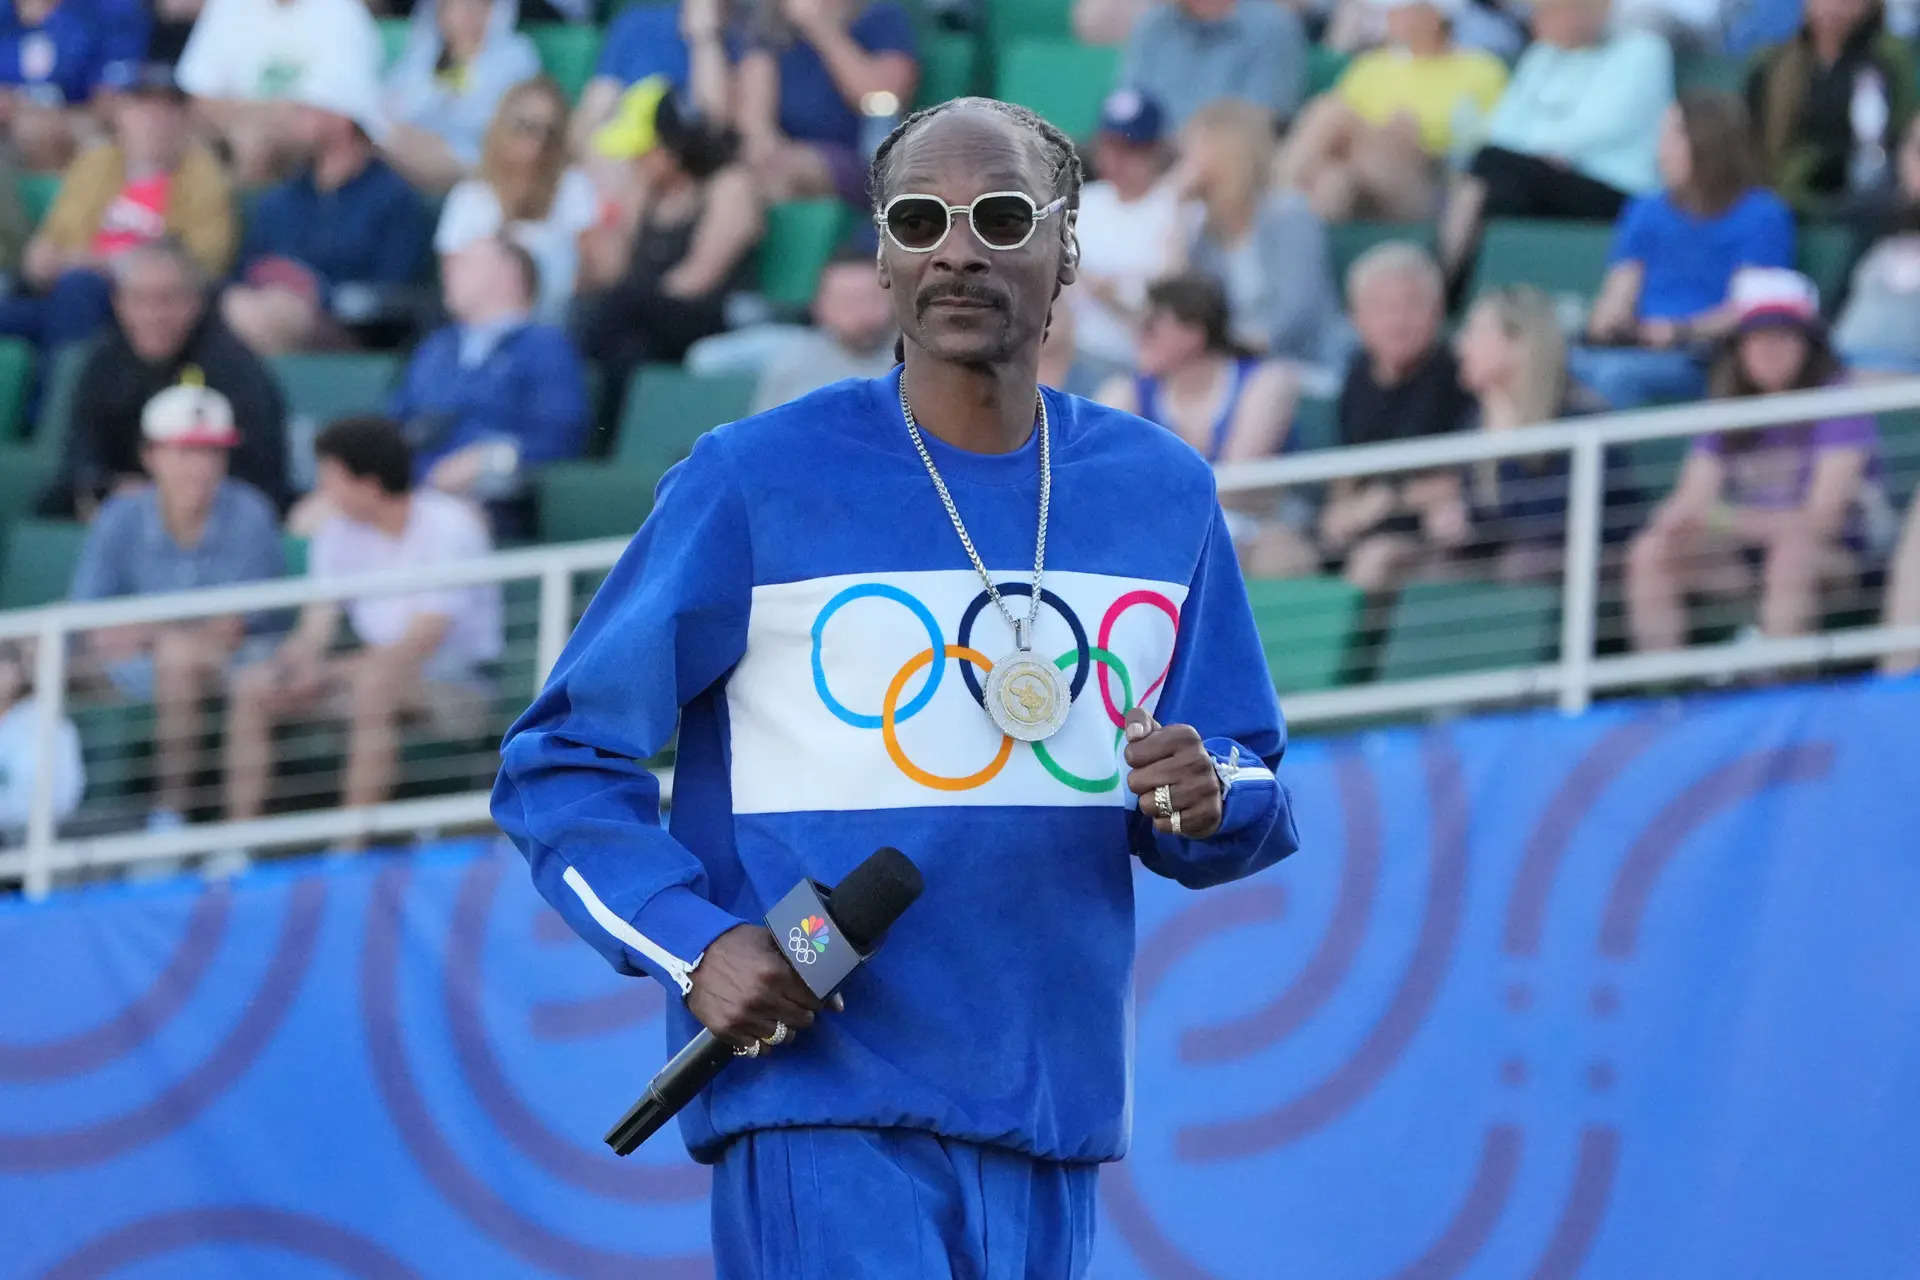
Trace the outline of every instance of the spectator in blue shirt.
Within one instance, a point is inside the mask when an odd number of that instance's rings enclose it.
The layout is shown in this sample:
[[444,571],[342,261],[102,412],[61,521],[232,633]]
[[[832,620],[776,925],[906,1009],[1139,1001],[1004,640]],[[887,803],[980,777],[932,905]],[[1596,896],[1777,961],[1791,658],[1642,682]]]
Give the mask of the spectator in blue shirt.
[[[197,384],[164,389],[147,403],[141,416],[143,466],[154,483],[125,491],[107,501],[89,530],[69,594],[76,600],[198,589],[275,577],[284,572],[283,550],[274,505],[258,489],[227,476],[229,453],[240,441],[230,401],[217,391]],[[188,805],[191,780],[202,765],[200,703],[219,688],[229,668],[265,654],[271,643],[260,634],[267,619],[228,615],[182,622],[107,628],[88,635],[88,654],[123,696],[154,703],[158,768],[153,827],[178,826]]]
[[1574,352],[1573,375],[1615,410],[1696,398],[1705,393],[1705,365],[1698,353],[1732,328],[1729,283],[1742,267],[1791,267],[1795,260],[1795,228],[1785,202],[1759,185],[1743,104],[1727,93],[1688,95],[1666,114],[1657,155],[1665,190],[1629,201],[1618,223],[1610,267],[1588,321],[1588,344]]
[[303,171],[262,195],[249,215],[240,255],[240,281],[226,290],[221,305],[229,326],[261,354],[278,354],[315,345],[342,343],[346,326],[379,310],[383,299],[419,281],[428,263],[433,226],[429,209],[418,193],[376,153],[367,122],[326,104],[300,104],[298,130],[311,161]]
[[739,62],[734,120],[742,139],[744,159],[773,201],[835,195],[858,207],[866,208],[867,154],[861,139],[862,112],[891,117],[912,101],[919,82],[917,43],[911,15],[894,0],[782,0]]
[[92,97],[110,64],[144,60],[152,22],[142,0],[0,0],[0,118],[27,167],[42,170],[61,170],[71,158],[87,124],[78,112]]
[[1261,108],[1276,124],[1292,115],[1306,97],[1308,42],[1299,18],[1288,6],[1263,0],[1172,0],[1150,9],[1133,27],[1119,75],[1118,86],[1137,89],[1160,103],[1176,130],[1180,128],[1202,107],[1225,98],[1245,101]]
[[683,95],[703,114],[726,119],[732,79],[731,63],[739,53],[740,37],[734,27],[736,0],[680,0],[671,4],[634,4],[627,7],[610,23],[595,72],[584,89],[568,130],[573,153],[596,166],[595,179],[600,184],[605,170],[607,193],[613,195],[626,175],[623,162],[598,158],[592,146],[593,135],[622,109],[624,96],[636,85],[655,76],[664,77],[671,91]]
[[580,454],[590,416],[583,367],[571,342],[560,329],[531,320],[538,289],[537,267],[526,249],[499,236],[478,238],[445,259],[444,304],[455,322],[431,334],[415,353],[389,411],[401,423],[414,459],[414,481],[485,505],[496,540],[528,533],[525,476],[533,467]]

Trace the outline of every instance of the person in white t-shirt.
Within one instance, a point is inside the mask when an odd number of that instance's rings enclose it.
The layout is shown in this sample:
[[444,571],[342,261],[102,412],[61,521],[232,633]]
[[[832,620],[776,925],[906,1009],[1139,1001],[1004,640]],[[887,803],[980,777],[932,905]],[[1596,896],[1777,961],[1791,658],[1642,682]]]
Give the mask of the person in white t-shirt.
[[[234,678],[226,722],[226,786],[229,815],[237,820],[258,817],[265,807],[274,760],[273,725],[296,716],[348,720],[349,736],[343,800],[350,807],[377,804],[388,798],[395,778],[402,724],[423,721],[437,737],[462,741],[482,733],[492,696],[487,669],[502,653],[502,599],[496,583],[310,605],[271,660],[242,669]],[[319,578],[428,567],[485,555],[492,549],[484,517],[467,501],[430,488],[411,488],[412,458],[397,423],[381,417],[360,417],[338,420],[321,432],[315,444],[319,488],[336,513],[315,532],[309,548],[310,574]],[[359,647],[334,653],[333,642],[343,609]]]
[[1170,159],[1163,112],[1153,98],[1124,88],[1105,99],[1093,157],[1099,178],[1083,188],[1077,223],[1082,254],[1077,285],[1069,294],[1076,324],[1078,351],[1074,390],[1089,390],[1132,367],[1148,284],[1171,270],[1182,238],[1179,195],[1164,179]]
[[[206,0],[176,67],[179,84],[193,98],[200,117],[227,142],[233,156],[237,184],[256,185],[277,178],[276,165],[297,146],[292,103],[321,100],[369,104],[366,115],[378,114],[379,74],[384,57],[379,31],[362,0]],[[369,128],[378,141],[385,128]]]
[[[0,845],[21,834],[28,821],[32,798],[39,776],[37,741],[39,711],[30,689],[32,661],[29,645],[10,640],[0,642]],[[51,771],[55,818],[65,818],[76,809],[84,789],[84,772],[79,737],[72,720],[62,717],[57,728]]]
[[446,200],[435,235],[435,250],[444,258],[479,240],[503,234],[528,251],[538,268],[541,290],[536,309],[539,320],[564,325],[577,278],[581,236],[597,223],[601,204],[592,182],[581,169],[567,167],[567,102],[557,83],[543,76],[523,82],[506,93],[485,136],[476,175],[455,185]]

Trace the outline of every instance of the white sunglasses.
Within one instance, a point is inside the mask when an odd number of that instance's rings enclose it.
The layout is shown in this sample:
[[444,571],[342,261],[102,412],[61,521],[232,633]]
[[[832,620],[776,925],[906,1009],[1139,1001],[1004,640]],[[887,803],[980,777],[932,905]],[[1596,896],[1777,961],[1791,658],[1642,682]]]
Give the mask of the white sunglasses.
[[1040,223],[1059,212],[1068,204],[1064,195],[1040,207],[1031,197],[1019,191],[996,191],[979,195],[968,205],[950,205],[937,196],[919,193],[903,193],[890,199],[874,221],[900,249],[913,253],[929,253],[939,248],[951,233],[955,216],[965,214],[975,236],[987,249],[1004,252],[1020,249],[1030,241]]

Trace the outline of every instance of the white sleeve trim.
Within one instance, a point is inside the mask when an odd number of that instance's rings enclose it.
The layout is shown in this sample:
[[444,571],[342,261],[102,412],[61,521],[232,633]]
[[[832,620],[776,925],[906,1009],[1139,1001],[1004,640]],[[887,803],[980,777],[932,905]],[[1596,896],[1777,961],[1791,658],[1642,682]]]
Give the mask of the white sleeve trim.
[[675,956],[640,932],[606,906],[575,868],[567,867],[563,874],[563,881],[574,893],[588,913],[607,933],[663,970],[677,983],[683,994],[690,993],[692,988],[691,971],[697,961],[689,962]]

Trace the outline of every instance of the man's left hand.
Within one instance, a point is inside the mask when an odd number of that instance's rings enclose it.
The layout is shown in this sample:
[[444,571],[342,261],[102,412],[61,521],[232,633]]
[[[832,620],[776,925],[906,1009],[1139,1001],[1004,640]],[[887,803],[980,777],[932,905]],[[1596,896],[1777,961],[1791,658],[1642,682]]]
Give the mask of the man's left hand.
[[1157,786],[1171,786],[1172,804],[1180,819],[1179,836],[1205,840],[1217,831],[1223,818],[1223,795],[1219,776],[1198,732],[1189,725],[1160,726],[1146,710],[1137,707],[1126,713],[1125,732],[1128,744],[1123,755],[1131,770],[1127,784],[1138,798],[1138,808],[1153,820],[1156,830],[1174,835],[1172,820],[1160,816],[1153,794]]

